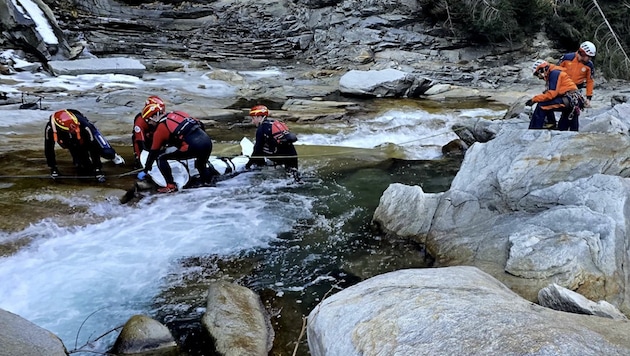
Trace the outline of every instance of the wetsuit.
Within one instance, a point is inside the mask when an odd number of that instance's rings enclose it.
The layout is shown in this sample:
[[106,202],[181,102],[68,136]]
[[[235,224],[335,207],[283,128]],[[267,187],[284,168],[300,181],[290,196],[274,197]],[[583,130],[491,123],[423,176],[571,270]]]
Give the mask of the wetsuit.
[[298,155],[293,143],[287,143],[279,144],[273,136],[272,129],[273,120],[265,119],[259,125],[256,132],[256,139],[252,155],[253,156],[249,161],[245,167],[249,169],[254,164],[261,166],[265,166],[264,160],[265,156],[275,163],[284,166],[287,171],[293,172],[297,172],[298,166]]
[[[80,137],[63,130],[55,128],[54,131],[50,119],[45,126],[45,154],[48,166],[52,169],[56,169],[56,156],[54,147],[56,142],[63,148],[69,150],[73,159],[73,163],[78,169],[81,174],[91,174],[96,170],[100,170],[102,167],[100,157],[110,160],[114,159],[116,152],[95,126],[82,114],[78,110],[68,109],[78,120],[80,131]],[[55,130],[57,139],[55,142]]]
[[[212,140],[202,128],[201,122],[182,111],[174,111],[166,114],[159,120],[153,134],[153,140],[150,152],[146,162],[144,171],[148,172],[154,162],[157,160],[158,167],[164,177],[167,184],[174,184],[172,172],[167,160],[178,160],[195,158],[195,167],[199,172],[201,177],[202,183],[212,183],[213,171],[207,167],[208,160],[212,151]],[[174,147],[178,149],[173,152],[162,150],[166,146]]]
[[153,136],[154,128],[145,121],[142,117],[141,113],[138,113],[134,119],[134,124],[132,136],[132,143],[137,167],[141,167],[140,160],[141,151],[145,150],[149,151],[151,149]]

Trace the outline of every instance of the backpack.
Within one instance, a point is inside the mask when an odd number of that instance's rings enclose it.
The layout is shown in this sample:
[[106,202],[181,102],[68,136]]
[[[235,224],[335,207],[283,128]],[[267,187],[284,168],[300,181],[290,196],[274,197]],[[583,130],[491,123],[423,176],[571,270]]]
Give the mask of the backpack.
[[288,127],[285,123],[278,121],[274,121],[270,124],[272,124],[272,137],[276,140],[277,144],[288,144],[296,142],[298,140],[296,135],[290,132]]

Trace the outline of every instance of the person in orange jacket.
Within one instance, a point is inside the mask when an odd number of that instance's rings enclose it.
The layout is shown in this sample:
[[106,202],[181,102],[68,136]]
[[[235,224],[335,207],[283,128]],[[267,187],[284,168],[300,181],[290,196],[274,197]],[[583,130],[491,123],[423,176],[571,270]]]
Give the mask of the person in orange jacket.
[[578,89],[586,88],[586,94],[585,107],[589,107],[593,95],[594,83],[594,67],[592,59],[596,54],[596,47],[591,41],[586,41],[581,44],[576,52],[564,54],[560,59],[557,65],[565,69],[565,71],[573,81],[577,85]]
[[[134,168],[142,168],[142,164],[140,162],[140,155],[143,150],[149,151],[151,147],[153,131],[155,127],[148,124],[146,120],[142,116],[142,111],[135,116],[132,137],[132,144],[134,151],[135,160],[134,164]],[[165,102],[159,96],[152,95],[147,98],[143,109],[150,104],[157,104],[162,112],[166,112]]]
[[[200,121],[181,111],[173,111],[165,114],[157,104],[149,104],[143,110],[142,116],[151,125],[155,127],[152,145],[143,171],[138,174],[139,179],[144,179],[155,161],[167,184],[157,191],[161,193],[171,193],[177,190],[168,160],[178,160],[195,158],[195,168],[199,171],[202,184],[207,185],[212,185],[215,171],[208,167],[208,159],[211,154],[213,146],[211,138],[203,129],[203,125]],[[168,146],[175,150],[163,150]]]
[[546,121],[555,123],[555,115],[554,113],[558,111],[562,113],[560,120],[563,125],[571,126],[571,131],[578,131],[578,118],[572,115],[575,105],[574,106],[573,96],[578,95],[577,87],[564,70],[543,60],[537,60],[533,66],[533,74],[540,79],[544,79],[546,83],[546,90],[542,93],[535,96],[526,102],[526,106],[531,106],[535,103],[537,103],[530,122],[529,129],[543,129]]

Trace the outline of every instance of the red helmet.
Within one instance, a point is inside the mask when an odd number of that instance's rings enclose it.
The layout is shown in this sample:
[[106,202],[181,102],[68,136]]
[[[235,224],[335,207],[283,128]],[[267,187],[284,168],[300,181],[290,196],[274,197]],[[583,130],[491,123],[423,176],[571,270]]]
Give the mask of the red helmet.
[[141,113],[142,118],[146,121],[152,118],[156,115],[162,115],[164,112],[162,108],[159,104],[147,104],[143,109]]
[[265,117],[265,118],[269,116],[269,111],[267,107],[263,105],[257,105],[253,107],[252,107],[249,113],[250,116],[255,117]]
[[77,139],[81,140],[80,125],[78,120],[76,116],[71,112],[67,110],[61,110],[52,114],[50,118],[52,126],[53,136],[55,142],[59,142],[57,133],[57,129],[65,131],[72,135],[76,135]]
[[152,95],[147,98],[145,102],[145,107],[149,105],[150,104],[155,104],[160,106],[162,112],[164,112],[166,111],[165,104],[162,99],[155,95]]
[[77,118],[74,114],[67,110],[61,110],[56,112],[51,115],[51,120],[55,125],[59,129],[66,131],[76,132],[79,128],[79,123]]

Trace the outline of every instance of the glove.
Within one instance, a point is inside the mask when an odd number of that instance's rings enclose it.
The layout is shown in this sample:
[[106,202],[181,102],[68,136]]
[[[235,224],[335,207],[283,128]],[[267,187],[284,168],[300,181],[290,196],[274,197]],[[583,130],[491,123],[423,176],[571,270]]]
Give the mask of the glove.
[[95,177],[99,183],[104,183],[106,180],[105,176],[101,170],[99,169],[95,169]]
[[529,99],[525,104],[526,106],[530,106],[531,107],[534,103],[532,99]]
[[59,177],[60,174],[57,168],[58,167],[53,167],[52,169],[51,167],[51,171],[50,175],[53,180]]
[[112,160],[115,165],[120,165],[125,164],[125,160],[118,154],[115,154],[114,158]]
[[142,171],[137,174],[137,179],[141,180],[145,180],[147,175],[147,173],[143,171]]

